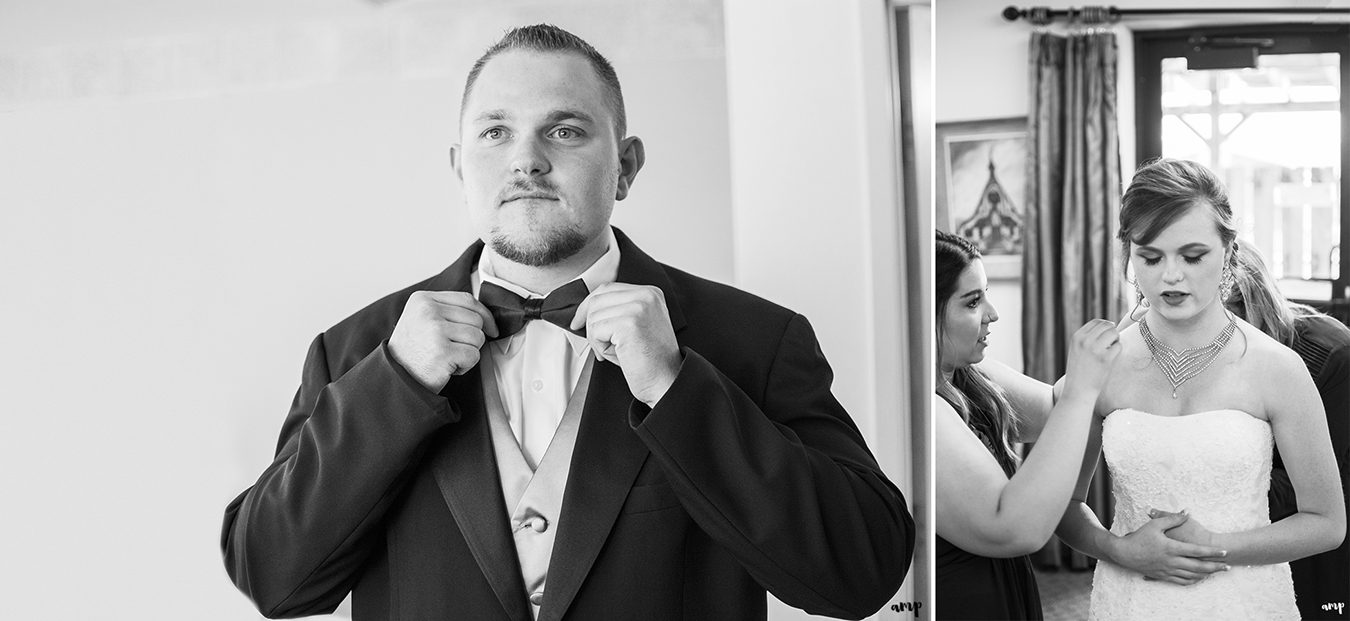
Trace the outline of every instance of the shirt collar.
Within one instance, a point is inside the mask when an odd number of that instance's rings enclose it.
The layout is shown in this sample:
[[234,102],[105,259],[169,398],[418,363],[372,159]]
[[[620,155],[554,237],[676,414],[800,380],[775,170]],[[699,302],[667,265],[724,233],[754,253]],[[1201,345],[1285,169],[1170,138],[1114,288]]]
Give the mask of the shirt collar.
[[[603,285],[616,281],[620,262],[620,253],[618,244],[612,227],[606,227],[607,247],[606,252],[578,276],[586,284],[588,291],[593,291]],[[524,298],[545,298],[551,291],[539,294],[497,276],[492,266],[493,257],[501,258],[489,246],[485,245],[474,270],[471,275],[471,286],[473,294],[477,299],[482,282],[492,282]],[[586,339],[570,332],[566,332],[574,354],[579,355],[587,346]],[[503,355],[512,356],[518,349],[519,339],[514,336],[500,341]],[[523,331],[516,336],[524,335]]]

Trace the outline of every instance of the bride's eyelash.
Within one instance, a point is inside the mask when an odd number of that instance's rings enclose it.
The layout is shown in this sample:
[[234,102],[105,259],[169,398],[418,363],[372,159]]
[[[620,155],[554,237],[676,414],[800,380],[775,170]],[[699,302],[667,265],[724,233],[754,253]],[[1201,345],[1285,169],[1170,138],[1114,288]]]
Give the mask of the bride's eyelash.
[[[1184,260],[1189,264],[1199,264],[1208,253],[1192,256],[1183,256]],[[1158,264],[1162,257],[1154,257],[1140,256],[1146,265],[1150,266]]]

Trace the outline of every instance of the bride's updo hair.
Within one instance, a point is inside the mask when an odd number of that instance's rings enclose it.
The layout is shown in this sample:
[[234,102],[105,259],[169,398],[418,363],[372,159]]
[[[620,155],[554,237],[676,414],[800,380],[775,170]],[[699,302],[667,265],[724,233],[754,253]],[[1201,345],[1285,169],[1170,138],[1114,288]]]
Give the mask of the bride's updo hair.
[[[1123,272],[1128,270],[1131,242],[1148,245],[1165,229],[1195,206],[1202,205],[1208,206],[1214,216],[1220,238],[1226,251],[1233,248],[1238,233],[1226,190],[1215,174],[1206,167],[1188,160],[1160,158],[1144,164],[1135,173],[1123,196],[1119,218],[1118,238],[1122,244]],[[1232,262],[1232,252],[1226,252],[1225,261]]]
[[[1007,475],[1011,477],[1017,468],[1018,459],[1010,441],[1010,431],[1018,421],[1004,391],[975,367],[967,365],[955,368],[950,383],[939,373],[936,380],[938,394],[952,405],[991,452]],[[949,302],[956,293],[961,275],[981,254],[974,244],[965,238],[938,230],[936,234],[935,252],[936,348],[939,364],[943,357],[942,345],[945,328],[945,314]]]

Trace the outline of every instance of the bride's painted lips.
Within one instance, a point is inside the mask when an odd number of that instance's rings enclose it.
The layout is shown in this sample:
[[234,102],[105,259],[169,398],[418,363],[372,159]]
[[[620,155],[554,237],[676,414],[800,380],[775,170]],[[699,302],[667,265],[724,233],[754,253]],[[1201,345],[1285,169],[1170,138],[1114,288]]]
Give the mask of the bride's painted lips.
[[1175,306],[1183,303],[1190,294],[1180,291],[1170,290],[1168,291],[1164,291],[1160,296],[1164,302],[1170,305]]
[[977,339],[977,343],[983,346],[988,346],[987,339],[990,333],[986,332]]

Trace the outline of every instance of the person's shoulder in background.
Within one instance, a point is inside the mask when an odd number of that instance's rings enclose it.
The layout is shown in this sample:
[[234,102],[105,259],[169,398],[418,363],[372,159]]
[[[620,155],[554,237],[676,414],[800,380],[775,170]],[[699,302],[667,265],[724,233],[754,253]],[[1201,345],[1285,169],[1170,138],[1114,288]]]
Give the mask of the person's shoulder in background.
[[1344,366],[1350,359],[1350,328],[1330,316],[1318,314],[1300,317],[1297,323],[1297,335],[1293,348],[1302,357],[1310,372],[1315,377],[1319,377],[1333,360],[1338,361],[1338,366]]

